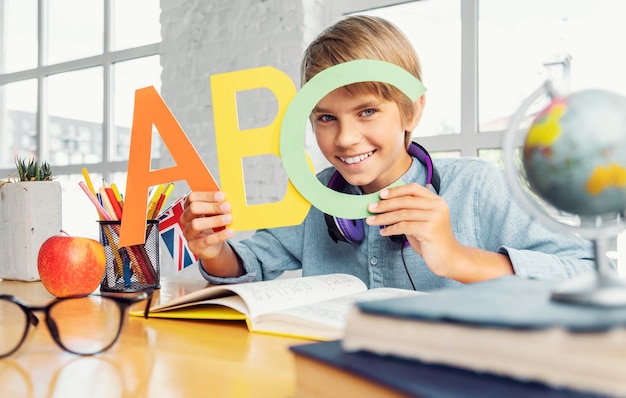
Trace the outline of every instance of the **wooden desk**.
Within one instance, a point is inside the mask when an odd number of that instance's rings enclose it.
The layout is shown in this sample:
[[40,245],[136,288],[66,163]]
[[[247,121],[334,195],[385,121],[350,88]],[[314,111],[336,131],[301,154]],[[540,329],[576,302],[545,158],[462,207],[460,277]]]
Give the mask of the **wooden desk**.
[[[294,359],[287,347],[311,341],[267,335],[249,333],[243,323],[173,320],[151,318],[129,317],[118,342],[108,351],[97,356],[83,357],[67,353],[54,343],[44,323],[32,329],[27,340],[17,353],[0,361],[0,397],[87,397],[91,398],[142,397],[290,397],[295,395],[295,374]],[[0,281],[0,293],[12,294],[32,305],[45,304],[53,298],[39,282]],[[200,288],[206,285],[203,281],[162,279],[161,289],[155,291],[155,301],[164,301]]]

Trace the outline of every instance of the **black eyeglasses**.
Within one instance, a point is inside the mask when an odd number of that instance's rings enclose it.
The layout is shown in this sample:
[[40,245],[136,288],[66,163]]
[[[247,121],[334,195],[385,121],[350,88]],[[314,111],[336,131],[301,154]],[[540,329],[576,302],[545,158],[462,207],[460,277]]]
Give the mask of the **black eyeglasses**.
[[92,295],[83,297],[56,299],[45,306],[30,306],[15,296],[0,294],[0,358],[8,357],[18,350],[27,337],[30,325],[37,326],[40,322],[34,312],[43,312],[45,316],[45,322],[50,333],[57,345],[67,352],[79,355],[93,355],[106,351],[118,340],[128,309],[134,304],[147,299],[144,315],[147,319],[152,296],[152,290],[147,290],[134,297],[106,295]]

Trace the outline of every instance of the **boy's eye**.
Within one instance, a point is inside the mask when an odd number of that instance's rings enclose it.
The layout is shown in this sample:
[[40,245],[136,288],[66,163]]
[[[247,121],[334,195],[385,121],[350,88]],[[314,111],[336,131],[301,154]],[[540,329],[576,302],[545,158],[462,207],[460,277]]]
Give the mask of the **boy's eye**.
[[335,120],[335,117],[331,115],[327,115],[321,115],[319,118],[319,120],[323,122],[327,122]]
[[370,116],[377,112],[373,109],[368,109],[366,110],[365,110],[361,113],[365,116]]

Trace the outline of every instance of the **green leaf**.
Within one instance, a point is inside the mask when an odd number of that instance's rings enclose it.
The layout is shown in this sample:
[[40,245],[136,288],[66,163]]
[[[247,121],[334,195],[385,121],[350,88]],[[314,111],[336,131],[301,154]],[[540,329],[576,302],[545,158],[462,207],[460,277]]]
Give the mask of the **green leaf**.
[[53,180],[51,167],[48,162],[40,162],[33,158],[25,159],[16,157],[15,162],[18,174],[19,181],[49,181]]

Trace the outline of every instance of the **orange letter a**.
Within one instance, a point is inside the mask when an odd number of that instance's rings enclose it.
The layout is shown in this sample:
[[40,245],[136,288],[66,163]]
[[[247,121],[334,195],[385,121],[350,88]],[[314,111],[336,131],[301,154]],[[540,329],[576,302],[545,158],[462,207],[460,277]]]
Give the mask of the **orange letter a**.
[[[120,235],[119,246],[124,247],[145,243],[145,230],[147,214],[147,199],[149,187],[161,184],[182,180],[187,182],[191,190],[204,191],[215,191],[220,190],[214,179],[171,112],[154,87],[151,86],[136,90],[133,122],[132,127],[126,191]],[[163,141],[167,147],[177,166],[164,169],[150,171],[152,130],[152,125],[156,127]]]

